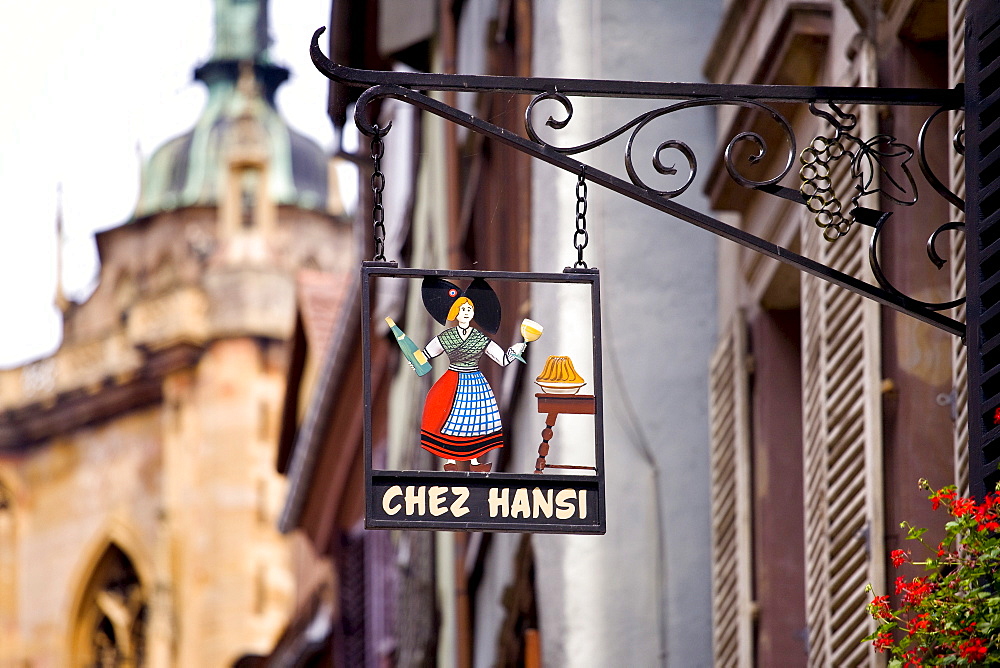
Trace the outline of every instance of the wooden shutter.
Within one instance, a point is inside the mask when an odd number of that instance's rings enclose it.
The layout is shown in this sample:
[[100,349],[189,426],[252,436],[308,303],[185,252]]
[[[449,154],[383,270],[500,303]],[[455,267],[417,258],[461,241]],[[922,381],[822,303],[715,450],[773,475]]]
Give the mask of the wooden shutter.
[[1000,405],[1000,7],[995,0],[969,0],[965,45],[966,109],[966,186],[968,302],[967,306],[970,395],[969,406],[970,466],[970,488],[977,496],[993,489],[1000,477],[1000,429],[994,416]]
[[[967,495],[969,490],[968,405],[968,360],[966,342],[955,336],[952,341],[952,364],[954,436],[955,483],[962,495]],[[964,37],[967,0],[949,0],[949,86],[953,87],[965,81],[965,56]],[[957,237],[951,245],[949,263],[951,271],[951,300],[966,294],[966,249],[963,237]],[[949,181],[951,190],[961,198],[965,198],[965,157],[956,152],[951,152]],[[964,126],[965,113],[957,111],[949,115],[950,136],[954,136]],[[965,221],[965,212],[955,207],[950,207],[950,213],[952,221]],[[962,304],[951,316],[960,321],[966,321],[966,307]]]
[[[859,640],[871,632],[871,621],[866,609],[868,583],[884,591],[881,448],[879,308],[874,302],[803,273],[802,286],[804,496],[806,600],[809,657],[808,665],[817,667],[879,665],[870,645]],[[867,276],[866,251],[871,231],[856,225],[848,235],[832,243],[825,241],[810,217],[803,225],[802,242],[806,254],[853,276]],[[852,189],[846,164],[838,164],[833,176],[835,191],[846,193]],[[871,113],[860,112],[861,136],[873,136]],[[872,85],[871,81],[859,76],[852,85]]]
[[747,367],[747,349],[745,323],[738,311],[728,329],[723,331],[710,365],[710,462],[711,474],[713,643],[714,664],[719,667],[738,668],[751,666],[753,657],[753,634],[751,560],[751,539],[749,381]]

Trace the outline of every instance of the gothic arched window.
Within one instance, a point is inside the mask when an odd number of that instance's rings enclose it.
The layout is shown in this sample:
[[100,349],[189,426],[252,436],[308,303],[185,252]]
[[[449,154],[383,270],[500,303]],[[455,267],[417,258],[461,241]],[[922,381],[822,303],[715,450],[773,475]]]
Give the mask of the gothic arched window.
[[[14,500],[12,492],[0,482],[0,629],[16,628],[17,600],[17,564],[16,560],[17,552],[17,537],[16,532]],[[3,642],[3,634],[0,630],[0,642]]]
[[74,665],[89,668],[137,668],[144,665],[145,633],[147,604],[145,592],[131,559],[113,543],[108,548],[92,572],[77,614]]

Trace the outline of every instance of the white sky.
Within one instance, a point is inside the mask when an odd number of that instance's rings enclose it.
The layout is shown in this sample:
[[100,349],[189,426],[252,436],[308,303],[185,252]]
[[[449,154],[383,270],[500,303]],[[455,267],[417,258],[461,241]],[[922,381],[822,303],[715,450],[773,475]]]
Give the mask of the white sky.
[[[52,353],[61,338],[59,315],[53,304],[56,270],[55,218],[58,186],[62,185],[65,238],[63,286],[69,296],[81,301],[92,291],[98,266],[93,231],[117,226],[129,218],[138,198],[140,163],[137,146],[145,159],[166,140],[191,128],[205,100],[203,84],[193,80],[193,69],[208,58],[212,50],[213,10],[212,0],[172,0],[166,3],[131,0],[74,0],[69,2],[0,0],[0,40],[4,54],[0,61],[0,319],[0,368]],[[307,54],[313,30],[328,23],[331,0],[271,0],[272,59],[292,70],[291,78],[278,90],[278,107],[291,125],[330,149],[334,134],[326,117],[326,80],[314,69]]]

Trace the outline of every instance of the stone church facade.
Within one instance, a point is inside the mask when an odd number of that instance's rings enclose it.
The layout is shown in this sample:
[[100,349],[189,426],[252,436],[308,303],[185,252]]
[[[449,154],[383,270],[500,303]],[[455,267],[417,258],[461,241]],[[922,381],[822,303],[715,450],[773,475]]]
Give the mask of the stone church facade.
[[223,666],[271,648],[287,623],[294,597],[289,539],[276,530],[276,518],[286,489],[274,466],[290,335],[294,326],[297,273],[304,268],[326,271],[356,263],[353,237],[343,212],[331,203],[327,158],[316,144],[287,127],[274,106],[274,92],[289,73],[268,58],[266,3],[216,0],[216,44],[212,57],[194,73],[208,88],[207,106],[194,129],[162,146],[147,162],[139,202],[131,221],[96,235],[101,265],[97,289],[83,304],[56,298],[63,313],[64,338],[55,354],[0,373],[0,666]]

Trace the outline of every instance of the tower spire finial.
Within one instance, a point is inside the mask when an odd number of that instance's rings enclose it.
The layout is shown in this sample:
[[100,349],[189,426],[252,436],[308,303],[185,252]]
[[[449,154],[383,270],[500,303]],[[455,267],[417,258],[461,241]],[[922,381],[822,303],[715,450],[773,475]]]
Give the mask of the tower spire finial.
[[61,313],[65,314],[69,310],[70,303],[64,292],[63,281],[63,250],[64,244],[63,209],[63,190],[61,181],[57,186],[56,235],[56,281],[54,302]]
[[212,61],[249,60],[255,62],[268,61],[267,50],[269,46],[268,32],[269,28],[267,0],[215,0],[215,40]]
[[273,106],[275,90],[288,78],[288,70],[273,63],[268,52],[269,42],[268,0],[214,0],[215,24],[215,35],[213,52],[209,61],[195,69],[195,77],[211,87],[218,82],[226,86],[235,85],[238,80],[241,63],[251,63],[256,77],[261,84],[261,92],[266,101]]

